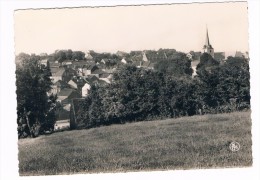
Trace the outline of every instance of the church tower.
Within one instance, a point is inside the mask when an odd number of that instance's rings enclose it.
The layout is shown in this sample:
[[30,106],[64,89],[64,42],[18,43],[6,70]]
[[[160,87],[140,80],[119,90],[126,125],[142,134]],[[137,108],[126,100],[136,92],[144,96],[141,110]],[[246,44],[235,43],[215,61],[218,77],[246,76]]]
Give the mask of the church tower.
[[209,40],[208,29],[206,29],[206,41],[204,46],[203,47],[203,52],[206,53],[210,54],[214,59],[214,49],[211,45]]

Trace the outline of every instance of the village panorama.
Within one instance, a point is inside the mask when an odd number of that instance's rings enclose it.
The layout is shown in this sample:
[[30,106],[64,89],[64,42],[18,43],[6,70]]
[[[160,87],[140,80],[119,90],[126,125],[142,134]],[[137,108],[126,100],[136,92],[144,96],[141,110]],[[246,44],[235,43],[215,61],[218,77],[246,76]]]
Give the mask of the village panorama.
[[16,56],[17,116],[19,147],[19,169],[20,175],[37,175],[104,172],[121,172],[142,170],[182,169],[199,168],[252,166],[251,147],[251,136],[249,66],[249,59],[248,52],[215,52],[211,43],[208,29],[202,29],[205,33],[205,44],[201,45],[202,51],[179,52],[175,49],[137,50],[126,52],[119,50],[115,53],[98,52],[94,50],[78,51],[69,49],[56,51],[50,54],[44,53],[38,55],[21,53]]

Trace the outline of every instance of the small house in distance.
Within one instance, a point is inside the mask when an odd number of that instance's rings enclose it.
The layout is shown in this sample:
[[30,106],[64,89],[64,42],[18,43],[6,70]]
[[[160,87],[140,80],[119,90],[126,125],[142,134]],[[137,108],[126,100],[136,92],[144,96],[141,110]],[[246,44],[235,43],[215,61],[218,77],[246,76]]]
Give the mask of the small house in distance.
[[80,96],[77,91],[69,88],[64,88],[66,89],[62,89],[57,95],[58,96],[57,101],[61,103],[62,104],[69,104],[73,98],[77,98],[80,97]]
[[69,88],[69,85],[63,81],[59,80],[56,82],[52,84],[54,85],[51,85],[51,89],[48,93],[49,95],[52,94],[58,94],[61,90],[65,88]]
[[54,126],[54,131],[60,131],[70,129],[70,120],[68,119],[64,120],[62,120],[56,121],[56,122]]

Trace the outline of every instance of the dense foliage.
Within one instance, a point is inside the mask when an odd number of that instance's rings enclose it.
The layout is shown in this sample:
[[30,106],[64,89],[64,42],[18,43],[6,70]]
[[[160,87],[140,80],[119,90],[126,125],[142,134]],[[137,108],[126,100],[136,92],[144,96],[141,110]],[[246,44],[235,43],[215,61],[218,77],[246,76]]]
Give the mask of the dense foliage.
[[56,97],[52,95],[48,97],[47,93],[51,88],[50,72],[48,68],[39,62],[40,58],[39,56],[31,55],[32,56],[23,55],[24,59],[20,58],[21,62],[17,63],[16,75],[17,95],[17,111],[18,119],[17,117],[18,129],[18,137],[28,136],[34,137],[43,131],[53,129],[54,124],[56,119],[55,117],[55,113]]
[[175,55],[170,58],[164,60],[158,61],[155,65],[154,69],[160,72],[165,73],[176,76],[182,76],[186,75],[191,76],[193,72],[192,68],[191,67],[191,60],[186,57],[186,54],[182,53],[175,53]]
[[161,118],[176,117],[199,114],[227,112],[246,109],[250,108],[249,79],[249,71],[248,60],[241,58],[235,58],[231,57],[224,63],[220,63],[207,54],[203,54],[201,60],[200,64],[197,69],[197,75],[192,79],[190,69],[191,69],[189,60],[185,57],[180,58],[176,60],[169,60],[167,66],[157,64],[157,70],[149,70],[140,68],[130,65],[123,66],[114,74],[112,83],[104,86],[95,85],[91,88],[89,96],[86,98],[79,117],[85,124],[86,127],[90,127],[115,123],[122,123],[134,121],[150,120]]
[[85,53],[81,51],[73,51],[69,49],[70,50],[57,50],[52,54],[49,56],[52,61],[57,61],[61,63],[66,60],[73,60],[71,61],[79,60],[84,60],[85,58]]

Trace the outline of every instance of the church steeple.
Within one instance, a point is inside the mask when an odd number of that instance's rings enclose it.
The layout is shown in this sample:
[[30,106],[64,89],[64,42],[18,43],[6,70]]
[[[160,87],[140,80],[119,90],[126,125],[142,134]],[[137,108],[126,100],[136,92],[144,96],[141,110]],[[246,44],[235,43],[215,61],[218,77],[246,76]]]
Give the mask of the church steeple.
[[203,49],[204,53],[208,53],[209,54],[214,58],[214,49],[211,45],[209,40],[208,29],[207,27],[206,29],[206,37],[205,46],[204,44]]
[[208,33],[208,27],[206,30],[206,40],[205,44],[206,46],[210,46],[209,38]]

